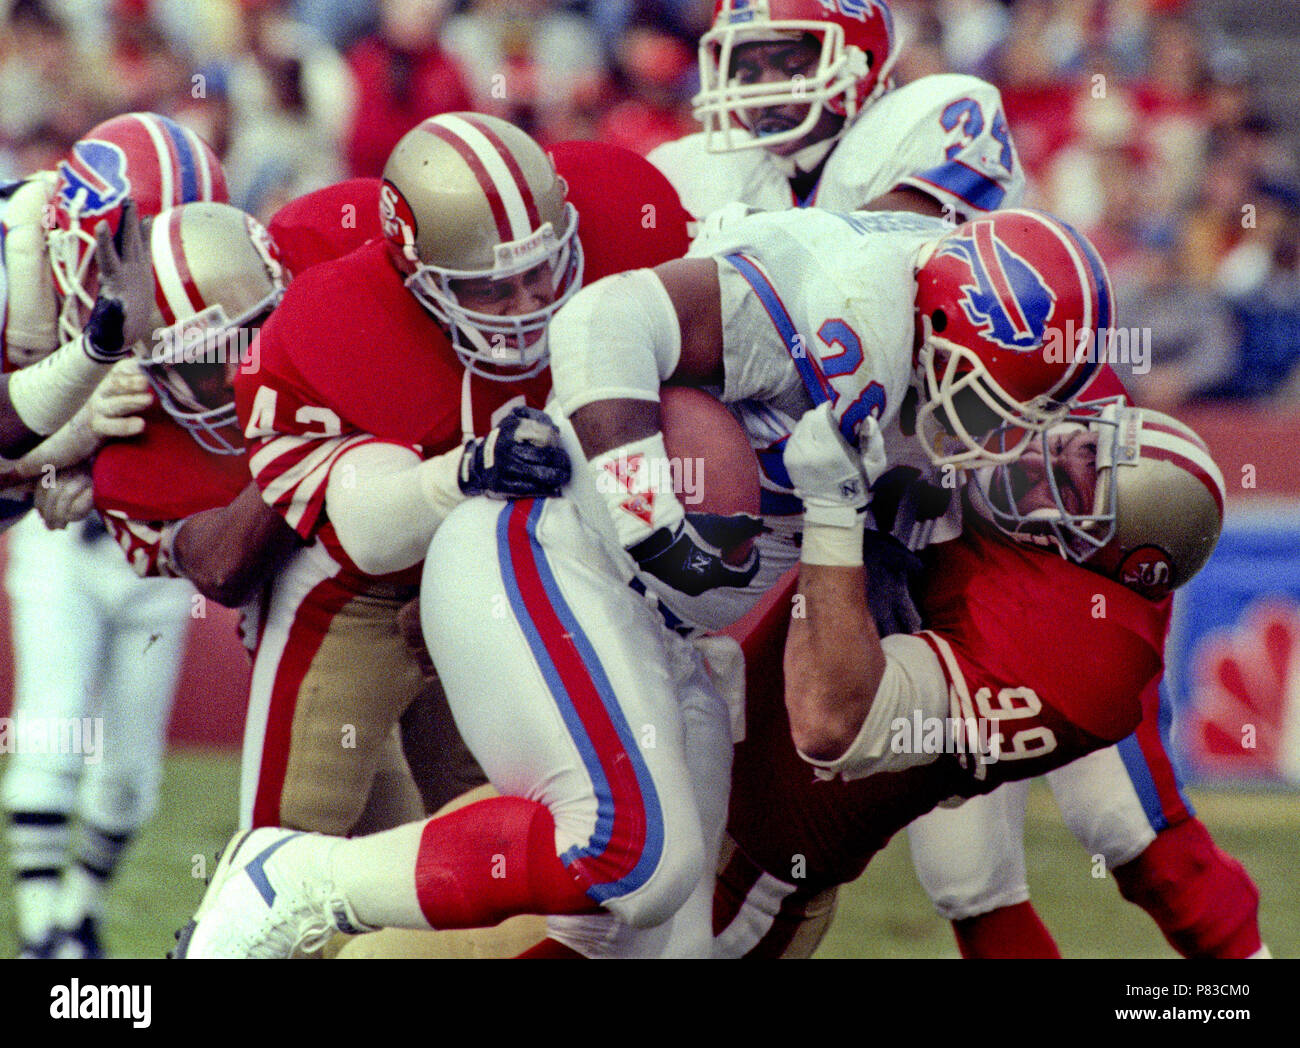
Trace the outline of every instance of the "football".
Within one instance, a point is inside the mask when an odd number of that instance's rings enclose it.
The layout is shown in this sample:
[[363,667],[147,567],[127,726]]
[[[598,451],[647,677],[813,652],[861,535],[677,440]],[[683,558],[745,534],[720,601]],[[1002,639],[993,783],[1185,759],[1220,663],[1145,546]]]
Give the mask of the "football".
[[[760,503],[759,467],[757,457],[741,425],[720,401],[700,389],[684,387],[665,387],[661,392],[661,426],[673,473],[674,489],[686,511],[727,515],[739,513],[758,515]],[[724,559],[733,564],[744,562],[752,546],[752,539],[730,551]]]

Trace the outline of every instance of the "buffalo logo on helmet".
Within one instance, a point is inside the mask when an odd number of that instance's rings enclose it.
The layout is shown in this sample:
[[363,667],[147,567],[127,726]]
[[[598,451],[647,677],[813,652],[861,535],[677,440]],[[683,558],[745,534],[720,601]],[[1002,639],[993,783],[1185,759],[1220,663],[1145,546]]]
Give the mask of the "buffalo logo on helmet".
[[974,283],[962,285],[961,307],[972,324],[989,340],[1008,350],[1031,351],[1041,347],[1057,300],[1056,295],[1043,277],[1028,260],[1013,251],[996,236],[992,222],[976,222],[969,236],[953,238],[946,243],[943,253],[961,257],[969,267]]
[[880,0],[820,0],[822,7],[833,13],[837,11],[841,14],[865,22],[874,14],[889,19],[889,11]]
[[385,236],[391,241],[401,246],[409,257],[414,255],[416,241],[418,234],[418,225],[414,212],[401,192],[391,182],[384,180],[380,192],[380,219]]
[[73,146],[71,158],[63,161],[58,166],[59,180],[57,194],[67,211],[92,216],[106,213],[118,207],[129,195],[131,186],[126,174],[127,160],[125,153],[117,144],[101,140],[89,139],[77,143]]

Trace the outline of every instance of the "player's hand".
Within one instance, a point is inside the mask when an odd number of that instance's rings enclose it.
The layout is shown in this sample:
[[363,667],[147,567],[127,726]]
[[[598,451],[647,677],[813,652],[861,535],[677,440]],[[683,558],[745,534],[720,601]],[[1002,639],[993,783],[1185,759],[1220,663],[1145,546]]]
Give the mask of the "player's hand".
[[911,594],[910,584],[924,569],[917,554],[890,535],[868,528],[864,538],[864,563],[868,581],[867,590],[868,606],[881,637],[899,633],[913,633],[922,628],[922,621]]
[[689,512],[673,529],[663,527],[627,550],[642,569],[687,596],[695,597],[718,587],[746,587],[757,573],[760,563],[758,549],[753,547],[741,563],[732,565],[726,558],[729,554],[766,530],[761,520],[748,514],[722,515]]
[[97,437],[119,439],[139,435],[145,428],[145,420],[139,416],[151,406],[155,399],[153,391],[138,364],[131,358],[117,364],[108,374],[92,396],[91,403],[90,428]]
[[128,199],[123,206],[119,230],[115,239],[106,222],[100,222],[95,230],[96,241],[95,258],[99,274],[99,292],[85,329],[87,353],[102,364],[112,362],[127,356],[136,344],[144,341],[150,336],[154,305],[154,282],[151,261],[134,201]]
[[60,530],[87,517],[93,509],[93,488],[90,474],[87,470],[59,471],[47,482],[43,480],[35,485],[33,496],[34,506],[49,530]]
[[796,492],[803,503],[806,522],[844,527],[857,526],[870,499],[870,487],[884,470],[886,464],[883,441],[876,419],[869,416],[862,425],[861,450],[853,448],[842,435],[830,403],[826,402],[805,413],[797,423],[785,447],[783,460]]
[[459,469],[459,488],[467,496],[482,495],[502,499],[554,496],[570,480],[571,468],[568,456],[560,444],[560,433],[552,419],[543,412],[527,407],[516,407],[501,424],[487,435],[466,445]]

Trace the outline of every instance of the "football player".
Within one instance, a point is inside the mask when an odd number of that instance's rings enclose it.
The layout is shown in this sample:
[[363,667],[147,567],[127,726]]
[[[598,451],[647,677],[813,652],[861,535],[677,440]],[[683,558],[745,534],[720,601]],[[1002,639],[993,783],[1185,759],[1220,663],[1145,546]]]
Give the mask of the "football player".
[[890,78],[899,47],[889,6],[882,0],[849,3],[838,0],[718,0],[712,28],[700,41],[700,91],[693,104],[705,131],[657,148],[648,158],[669,176],[688,210],[700,218],[736,200],[770,210],[814,206],[847,212],[861,209],[910,210],[959,221],[1021,203],[1025,183],[996,88],[973,77],[947,74],[927,77],[897,89]]
[[[719,0],[712,30],[700,43],[701,90],[694,103],[705,131],[659,148],[649,156],[672,180],[687,207],[700,217],[735,200],[770,209],[804,206],[911,210],[961,219],[1020,203],[1026,185],[996,88],[972,77],[947,74],[926,77],[896,89],[889,80],[898,45],[888,4],[882,0],[848,4],[832,0]],[[1065,771],[1053,777],[1062,787],[1062,805],[1093,853],[1105,854],[1129,896],[1149,912],[1180,950],[1200,955],[1245,949],[1253,939],[1254,887],[1236,862],[1219,851],[1190,812],[1158,729],[1159,695],[1149,696],[1150,718],[1117,755],[1094,757],[1089,766],[1118,772],[1109,791],[1100,783],[1075,787],[1130,812],[1123,824],[1086,827],[1082,812],[1096,803],[1064,800]],[[1022,874],[1015,865],[978,863],[971,847],[958,864],[949,842],[959,821],[972,822],[976,810],[1002,803],[995,798],[967,806],[959,813],[936,813],[914,830],[928,839],[916,849],[921,875],[945,915],[955,920],[962,949],[974,956],[998,948],[1050,954],[1056,949],[1028,902]],[[925,463],[901,461],[884,486],[895,490],[919,465],[922,482],[886,501],[898,506],[893,533],[910,546],[953,536],[958,526],[951,514],[929,521],[946,497],[925,485]],[[879,568],[906,560],[895,547],[877,545],[873,553],[873,606],[880,620],[908,630],[913,624],[888,597],[899,589]],[[1219,921],[1192,916],[1211,897],[1226,899]],[[1157,847],[1140,863],[1130,860],[1158,833]],[[983,924],[977,916],[996,907],[996,914]]]
[[[385,237],[300,276],[260,336],[260,372],[236,378],[238,402],[252,454],[250,465],[265,499],[306,544],[276,577],[255,660],[241,814],[244,825],[279,825],[342,833],[353,828],[394,723],[424,682],[397,629],[397,610],[412,594],[429,541],[445,514],[474,493],[515,494],[549,490],[567,474],[548,423],[536,413],[548,394],[546,327],[552,315],[579,287],[584,263],[576,210],[552,162],[530,138],[502,121],[472,114],[448,114],[419,124],[395,149],[385,171],[380,201]],[[580,150],[589,170],[574,167],[569,177],[583,183],[584,213],[596,238],[661,260],[685,249],[685,228],[666,182],[647,184],[639,158]],[[609,223],[598,194],[618,203],[625,214]],[[320,302],[339,302],[342,314],[322,312]],[[646,206],[654,206],[656,223],[643,225]]]
[[[1169,591],[1189,580],[1208,558],[1222,525],[1223,480],[1203,443],[1191,430],[1167,416],[1113,404],[1073,416],[1012,464],[984,473],[985,497],[967,496],[967,527],[959,539],[933,547],[918,600],[928,629],[880,639],[864,596],[870,582],[859,567],[801,563],[799,615],[780,602],[745,645],[751,657],[748,736],[738,750],[729,832],[734,843],[719,888],[714,918],[719,956],[809,955],[829,920],[828,889],[857,877],[875,852],[914,817],[951,798],[968,798],[1062,765],[1125,737],[1143,717],[1143,694],[1159,680]],[[802,422],[787,453],[829,475],[837,453],[845,470],[853,466],[853,451],[829,444]],[[836,497],[833,492],[796,480],[797,489],[812,501]],[[787,634],[782,661],[773,655],[770,640]],[[1060,535],[1060,548],[1042,541]]]
[[[20,724],[99,723],[104,727],[100,760],[18,748],[2,785],[10,860],[17,874],[15,903],[24,956],[96,956],[100,950],[97,925],[105,887],[123,851],[156,805],[164,730],[185,633],[189,592],[181,583],[140,582],[124,567],[96,519],[73,531],[47,531],[29,517],[12,535],[8,579],[13,606],[17,682],[15,716]],[[0,383],[0,449],[10,456],[24,452],[21,472],[40,481],[23,485],[11,509],[20,515],[35,502],[47,520],[59,528],[87,516],[91,489],[85,469],[63,468],[84,459],[140,405],[139,391],[96,390],[105,374],[148,331],[153,289],[138,219],[188,201],[226,198],[224,176],[213,152],[192,132],[157,114],[132,113],[99,124],[78,141],[55,171],[40,172],[3,189],[3,346],[6,374]],[[90,422],[94,406],[100,409],[100,433]],[[79,815],[78,837],[72,845],[73,810]]]
[[[826,529],[816,507],[757,552],[743,548],[759,529],[754,519],[687,514],[666,482],[672,473],[657,424],[660,383],[719,385],[724,401],[752,400],[785,422],[813,408],[835,441],[864,442],[873,457],[899,413],[915,366],[926,397],[916,413],[936,459],[970,461],[986,453],[968,427],[977,414],[1040,430],[1065,410],[1054,400],[1076,392],[1094,366],[1042,352],[1065,329],[1105,332],[1108,304],[1104,270],[1087,241],[1046,215],[1010,211],[959,229],[915,215],[841,215],[811,210],[769,214],[722,214],[684,260],[603,280],[579,294],[551,325],[557,409],[576,477],[564,499],[469,502],[443,521],[428,552],[421,597],[425,637],[465,740],[504,796],[446,817],[347,842],[261,830],[240,837],[213,879],[188,946],[189,955],[278,954],[332,926],[473,927],[519,912],[546,913],[554,942],[584,956],[708,952],[712,864],[725,816],[731,748],[730,716],[700,656],[672,627],[720,626],[735,619],[798,557],[796,535],[802,529],[804,554],[845,555],[821,537],[836,528],[857,529],[859,564],[866,483],[836,472],[845,502],[827,509]],[[932,270],[963,260],[981,274],[977,238],[1001,275],[989,309],[1013,310],[1028,326],[1023,354],[980,338],[978,324],[957,324],[943,337],[917,321],[917,306]],[[276,888],[269,901],[250,886],[263,876]]]

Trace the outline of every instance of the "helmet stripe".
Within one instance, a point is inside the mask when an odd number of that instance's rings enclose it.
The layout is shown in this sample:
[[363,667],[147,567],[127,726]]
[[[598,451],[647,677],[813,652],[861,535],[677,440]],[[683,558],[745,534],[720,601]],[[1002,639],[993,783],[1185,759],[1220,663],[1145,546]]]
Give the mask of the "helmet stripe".
[[1172,433],[1165,427],[1148,425],[1144,422],[1141,435],[1142,458],[1170,462],[1201,480],[1209,491],[1222,514],[1226,493],[1226,486],[1219,468],[1207,451],[1195,444],[1180,433]]
[[204,198],[199,197],[198,176],[195,164],[194,151],[187,139],[185,129],[175,122],[166,118],[159,119],[171,142],[179,169],[181,186],[181,197],[176,203],[180,204],[194,202]]
[[164,214],[165,222],[155,222],[155,232],[150,242],[155,254],[155,269],[164,319],[171,324],[202,310],[204,305],[193,279],[184,251],[181,235],[183,213],[177,209]]
[[154,296],[156,305],[165,324],[169,326],[176,322],[176,313],[172,306],[166,287],[175,272],[170,257],[171,252],[167,225],[171,216],[166,214],[153,222],[150,229],[150,251],[155,282]]
[[999,301],[1007,313],[1017,335],[1028,334],[1032,331],[1003,267],[997,252],[997,243],[993,233],[993,223],[989,221],[976,222],[973,229],[974,242],[982,264],[989,277]]
[[526,187],[521,172],[517,181],[503,157],[508,154],[503,145],[498,148],[475,125],[460,117],[449,115],[440,119],[465,141],[479,159],[504,205],[509,221],[510,234],[504,238],[508,241],[523,240],[535,231],[536,225],[530,220],[529,207],[525,197]]
[[188,128],[183,128],[184,133],[193,150],[197,164],[199,184],[199,199],[211,202],[214,198],[213,180],[211,165],[209,161],[210,151],[205,142],[192,130]]
[[175,204],[174,187],[174,164],[172,155],[163,133],[149,114],[135,114],[136,118],[145,129],[154,145],[160,174],[160,197],[159,210],[166,210]]
[[466,121],[481,132],[499,153],[522,196],[529,221],[529,233],[535,230],[542,224],[533,191],[515,157],[495,131],[478,118],[466,117]]
[[496,223],[499,237],[506,242],[512,240],[510,221],[503,201],[481,160],[469,146],[435,118],[427,121],[424,126],[426,130],[451,146],[461,157],[470,168],[484,193]]
[[1202,482],[1213,499],[1220,515],[1224,513],[1224,493],[1221,483],[1221,478],[1209,473],[1194,462],[1172,451],[1148,446],[1143,451],[1143,457],[1147,459],[1170,462],[1192,475]]

